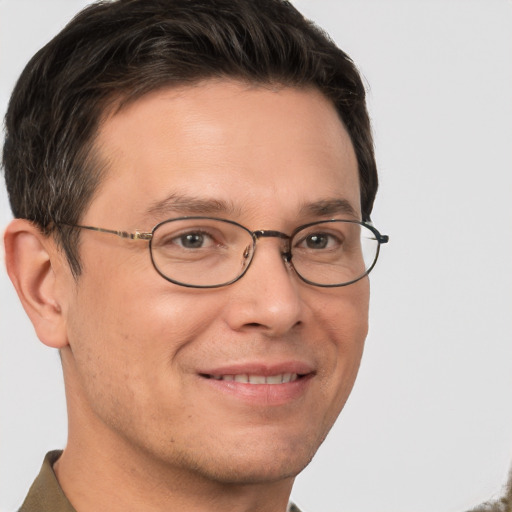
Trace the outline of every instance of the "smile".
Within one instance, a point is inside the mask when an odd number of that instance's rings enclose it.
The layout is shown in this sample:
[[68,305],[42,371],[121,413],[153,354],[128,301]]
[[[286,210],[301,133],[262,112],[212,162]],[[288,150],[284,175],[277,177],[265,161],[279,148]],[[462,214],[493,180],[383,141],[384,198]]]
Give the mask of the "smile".
[[246,403],[252,408],[257,407],[272,407],[286,405],[304,397],[313,384],[316,373],[311,365],[305,363],[289,362],[288,363],[276,364],[273,368],[268,365],[258,364],[248,364],[232,365],[200,372],[199,376],[209,389],[213,391],[212,400],[216,400],[222,397],[232,403],[231,400],[236,400],[239,408],[240,401]]
[[264,375],[242,374],[220,375],[206,375],[207,378],[224,381],[231,381],[248,384],[269,384],[271,385],[288,383],[296,381],[300,376],[296,373],[281,373],[279,374],[266,376]]

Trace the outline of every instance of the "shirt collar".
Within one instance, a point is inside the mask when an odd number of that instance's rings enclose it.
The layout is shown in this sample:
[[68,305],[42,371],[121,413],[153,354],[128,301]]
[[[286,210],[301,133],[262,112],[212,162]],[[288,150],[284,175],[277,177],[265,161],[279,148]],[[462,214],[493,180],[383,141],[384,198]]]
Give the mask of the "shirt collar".
[[53,470],[53,465],[61,455],[62,451],[50,451],[45,458],[39,474],[32,485],[24,502],[18,512],[76,512],[64,494],[58,482],[55,474]]

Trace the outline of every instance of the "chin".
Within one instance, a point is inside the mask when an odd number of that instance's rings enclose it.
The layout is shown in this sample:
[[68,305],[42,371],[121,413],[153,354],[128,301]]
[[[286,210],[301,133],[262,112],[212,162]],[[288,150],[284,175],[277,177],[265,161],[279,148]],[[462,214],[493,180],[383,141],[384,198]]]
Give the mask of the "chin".
[[204,460],[195,468],[209,479],[228,485],[250,485],[276,482],[295,478],[309,463],[318,449],[320,443],[309,443],[303,439],[298,443],[262,442],[256,438],[246,443],[242,446],[234,446],[221,456],[215,458],[215,462]]
[[285,480],[294,479],[307,465],[311,459],[298,461],[276,461],[275,455],[273,461],[265,460],[264,462],[250,461],[246,460],[242,463],[238,464],[233,462],[228,466],[219,467],[218,464],[212,471],[208,471],[203,475],[209,479],[225,485],[251,485],[275,483]]

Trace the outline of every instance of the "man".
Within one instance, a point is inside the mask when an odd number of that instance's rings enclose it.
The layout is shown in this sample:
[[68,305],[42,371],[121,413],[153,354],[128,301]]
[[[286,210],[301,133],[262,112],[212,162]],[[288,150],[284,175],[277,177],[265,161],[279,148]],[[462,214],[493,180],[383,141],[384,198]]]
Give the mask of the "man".
[[64,452],[51,452],[20,510],[124,510],[189,510],[286,511],[294,477],[308,464],[342,409],[355,380],[367,330],[369,290],[368,274],[377,261],[380,244],[388,241],[369,222],[378,181],[363,85],[351,60],[289,4],[277,0],[121,0],[90,5],[30,61],[15,89],[7,113],[3,164],[14,217],[4,236],[8,272],[42,343],[60,350],[68,403],[69,437]]

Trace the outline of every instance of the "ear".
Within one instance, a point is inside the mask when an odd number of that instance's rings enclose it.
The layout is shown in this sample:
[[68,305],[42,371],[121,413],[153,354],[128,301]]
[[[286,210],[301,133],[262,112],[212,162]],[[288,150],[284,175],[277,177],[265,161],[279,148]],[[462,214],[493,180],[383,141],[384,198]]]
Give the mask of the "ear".
[[22,304],[34,327],[38,337],[45,345],[55,348],[62,348],[68,345],[65,317],[63,313],[63,288],[59,280],[69,280],[64,276],[63,257],[52,238],[45,235],[30,221],[23,219],[15,219],[8,226],[4,234],[5,252],[7,272],[16,290]]

